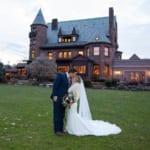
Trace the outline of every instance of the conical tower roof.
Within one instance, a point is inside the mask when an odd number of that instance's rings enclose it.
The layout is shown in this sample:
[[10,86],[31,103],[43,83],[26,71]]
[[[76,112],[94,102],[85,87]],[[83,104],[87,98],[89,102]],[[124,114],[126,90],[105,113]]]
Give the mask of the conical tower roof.
[[44,17],[41,9],[40,9],[32,24],[33,26],[33,24],[37,24],[46,25]]

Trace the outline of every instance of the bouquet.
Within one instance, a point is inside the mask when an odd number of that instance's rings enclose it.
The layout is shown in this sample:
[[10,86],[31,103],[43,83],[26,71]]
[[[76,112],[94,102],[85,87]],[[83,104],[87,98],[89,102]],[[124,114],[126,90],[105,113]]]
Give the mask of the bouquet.
[[74,96],[72,92],[70,92],[64,96],[62,102],[62,104],[66,107],[67,105],[70,109],[72,103],[76,102],[75,101]]

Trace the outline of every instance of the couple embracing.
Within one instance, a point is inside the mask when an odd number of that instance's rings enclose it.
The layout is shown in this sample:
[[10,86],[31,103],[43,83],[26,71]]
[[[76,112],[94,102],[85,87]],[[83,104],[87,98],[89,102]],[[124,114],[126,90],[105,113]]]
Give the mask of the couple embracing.
[[[120,128],[114,124],[100,120],[92,120],[91,114],[85,89],[84,84],[80,76],[77,75],[77,71],[74,69],[72,69],[68,72],[66,72],[58,74],[55,80],[53,85],[53,89],[51,97],[53,101],[53,113],[54,131],[56,135],[63,135],[64,131],[70,134],[77,136],[93,135],[96,136],[106,136],[112,134],[117,134],[121,132]],[[63,102],[63,98],[66,93],[72,93],[74,100],[74,102],[69,106],[71,107],[64,107]],[[66,113],[66,123],[64,127],[64,119]]]

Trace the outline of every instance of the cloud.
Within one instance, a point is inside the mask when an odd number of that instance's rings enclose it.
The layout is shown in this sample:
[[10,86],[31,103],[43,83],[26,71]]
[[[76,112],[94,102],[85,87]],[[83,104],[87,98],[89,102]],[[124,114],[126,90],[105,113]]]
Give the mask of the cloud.
[[[146,24],[144,25],[136,25],[135,27],[135,25],[124,27],[120,32],[120,40],[119,38],[120,43],[121,44],[119,44],[121,48],[119,49],[124,52],[123,53],[123,54],[125,57],[126,58],[130,57],[133,53],[135,53],[140,56],[139,57],[143,58],[147,58],[150,57],[149,49],[150,47],[149,38],[149,34],[146,33],[150,33],[150,27],[149,29],[150,24]],[[126,31],[128,32],[125,32]],[[125,38],[126,37],[128,38]]]
[[61,1],[59,0],[14,0],[13,1],[7,0],[3,1],[1,0],[0,11],[1,26],[0,29],[1,36],[0,37],[0,61],[6,62],[10,61],[10,63],[14,63],[21,59],[28,58],[29,48],[29,40],[28,35],[30,31],[30,26],[32,23],[40,8],[42,9],[46,22],[50,22],[54,18],[58,18],[59,21],[68,20],[89,18],[98,17],[109,16],[109,7],[114,7],[114,13],[117,17],[118,27],[118,31],[119,43],[120,47],[119,50],[123,51],[123,56],[127,57],[133,53],[133,52],[137,53],[143,57],[150,56],[149,48],[150,48],[149,42],[149,38],[147,33],[150,33],[149,29],[150,23],[150,9],[149,0],[127,0],[123,1],[111,0],[88,0],[84,1],[78,0],[74,1],[66,0]]

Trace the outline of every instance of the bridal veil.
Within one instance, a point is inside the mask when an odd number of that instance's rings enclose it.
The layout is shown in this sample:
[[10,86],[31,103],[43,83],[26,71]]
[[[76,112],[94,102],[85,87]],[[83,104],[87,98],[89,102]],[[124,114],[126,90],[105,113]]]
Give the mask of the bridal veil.
[[83,81],[81,78],[80,89],[80,93],[79,108],[79,113],[83,118],[87,119],[92,120],[92,117],[89,105],[86,93]]

